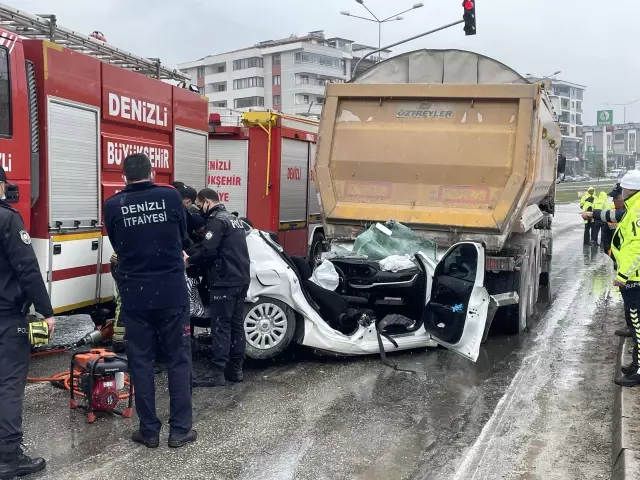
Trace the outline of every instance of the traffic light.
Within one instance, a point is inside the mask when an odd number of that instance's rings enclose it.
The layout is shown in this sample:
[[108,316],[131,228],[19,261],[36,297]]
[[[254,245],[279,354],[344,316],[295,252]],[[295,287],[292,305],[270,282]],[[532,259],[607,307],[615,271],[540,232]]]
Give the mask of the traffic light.
[[463,17],[465,24],[464,31],[467,36],[476,34],[476,23],[475,4],[475,0],[463,0],[462,4],[464,11]]

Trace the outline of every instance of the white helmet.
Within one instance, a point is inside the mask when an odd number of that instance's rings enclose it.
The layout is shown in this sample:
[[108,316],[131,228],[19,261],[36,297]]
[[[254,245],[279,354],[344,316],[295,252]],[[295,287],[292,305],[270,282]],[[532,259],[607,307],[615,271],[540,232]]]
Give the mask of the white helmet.
[[635,169],[627,172],[623,177],[620,182],[621,187],[625,189],[630,190],[640,191],[640,171]]

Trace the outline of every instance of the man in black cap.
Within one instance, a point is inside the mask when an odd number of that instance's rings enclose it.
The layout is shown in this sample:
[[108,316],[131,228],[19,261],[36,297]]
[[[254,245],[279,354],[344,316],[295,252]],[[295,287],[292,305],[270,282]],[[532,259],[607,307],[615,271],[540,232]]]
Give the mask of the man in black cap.
[[604,227],[602,233],[602,245],[605,253],[610,254],[611,241],[617,225],[624,215],[625,211],[624,203],[622,199],[622,189],[619,182],[610,193],[607,194],[610,199],[605,202],[605,208],[601,210],[594,209],[593,214],[593,218],[603,223]]
[[104,202],[105,227],[118,260],[118,290],[121,300],[121,313],[126,325],[126,346],[135,394],[135,402],[141,427],[132,434],[132,440],[149,448],[158,448],[161,423],[156,414],[153,363],[160,342],[162,349],[162,360],[168,370],[170,401],[170,420],[169,447],[178,448],[196,440],[198,434],[192,428],[192,376],[189,299],[184,269],[184,240],[186,236],[186,223],[181,198],[173,188],[154,185],[151,162],[146,155],[139,153],[128,156],[123,163],[123,173],[127,187]]
[[195,204],[196,202],[197,193],[194,188],[186,185],[182,182],[175,182],[171,185],[178,190],[183,201],[186,219],[187,231],[192,244],[198,243],[202,240],[202,236],[205,225],[205,221],[200,211]]
[[[582,213],[583,218],[587,219],[591,216],[599,220],[605,224],[602,233],[602,245],[604,252],[610,256],[614,263],[615,269],[616,263],[611,251],[611,244],[613,236],[618,224],[622,219],[626,212],[622,195],[622,187],[618,182],[608,196],[611,200],[605,204],[605,209]],[[622,337],[631,337],[632,334],[628,328],[623,328],[615,331],[615,335]]]
[[31,458],[23,454],[21,447],[22,439],[22,405],[27,378],[30,354],[29,330],[26,315],[32,303],[37,312],[44,316],[51,336],[55,325],[52,308],[34,250],[20,214],[6,202],[6,189],[9,182],[5,171],[0,165],[0,249],[0,478],[3,479],[35,473],[45,468],[46,462],[41,458]]

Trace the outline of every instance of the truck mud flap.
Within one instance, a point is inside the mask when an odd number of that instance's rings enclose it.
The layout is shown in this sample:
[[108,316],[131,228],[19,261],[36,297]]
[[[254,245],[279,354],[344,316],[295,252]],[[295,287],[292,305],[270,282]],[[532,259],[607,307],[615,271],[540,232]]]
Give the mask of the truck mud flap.
[[509,292],[500,294],[492,295],[490,297],[490,303],[487,315],[487,319],[484,332],[482,339],[482,343],[486,342],[488,337],[489,331],[496,313],[499,308],[504,306],[515,305],[519,303],[519,297],[517,292]]

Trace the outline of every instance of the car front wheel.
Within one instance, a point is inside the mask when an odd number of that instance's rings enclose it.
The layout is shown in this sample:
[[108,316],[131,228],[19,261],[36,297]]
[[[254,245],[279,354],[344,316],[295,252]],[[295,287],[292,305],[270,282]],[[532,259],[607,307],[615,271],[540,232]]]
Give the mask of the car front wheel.
[[281,301],[267,297],[260,297],[256,303],[245,303],[244,328],[246,339],[246,355],[253,359],[270,359],[276,357],[285,351],[292,341],[296,327],[296,319],[293,310]]

